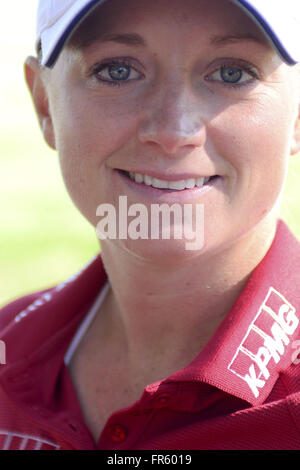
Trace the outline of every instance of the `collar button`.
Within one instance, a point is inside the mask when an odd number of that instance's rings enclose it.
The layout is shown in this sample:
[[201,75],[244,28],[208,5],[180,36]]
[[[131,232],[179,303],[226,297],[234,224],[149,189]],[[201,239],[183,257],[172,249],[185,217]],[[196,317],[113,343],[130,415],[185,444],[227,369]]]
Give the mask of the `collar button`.
[[122,425],[118,424],[114,424],[110,426],[108,430],[108,435],[111,441],[116,442],[114,443],[119,443],[123,442],[126,438],[127,437],[127,433],[125,429]]

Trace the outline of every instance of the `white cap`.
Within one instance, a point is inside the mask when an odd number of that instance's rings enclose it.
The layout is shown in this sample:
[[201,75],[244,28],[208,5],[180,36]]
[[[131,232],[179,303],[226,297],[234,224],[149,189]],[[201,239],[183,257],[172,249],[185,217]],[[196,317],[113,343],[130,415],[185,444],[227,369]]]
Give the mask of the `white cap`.
[[[254,20],[267,36],[281,57],[283,61],[290,65],[294,65],[300,61],[300,0],[231,0],[236,4],[245,10],[246,13]],[[97,6],[107,0],[39,0],[37,24],[37,43],[41,42],[42,60],[42,64],[48,67],[52,67],[56,61],[67,40],[85,17]]]

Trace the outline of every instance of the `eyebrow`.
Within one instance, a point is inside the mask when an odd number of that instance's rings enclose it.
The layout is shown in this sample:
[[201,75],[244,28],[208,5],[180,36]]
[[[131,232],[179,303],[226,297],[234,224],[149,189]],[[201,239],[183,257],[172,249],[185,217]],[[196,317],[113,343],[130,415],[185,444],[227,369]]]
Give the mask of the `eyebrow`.
[[99,38],[101,42],[108,42],[110,41],[115,42],[121,44],[136,46],[146,46],[146,43],[144,39],[139,34],[133,33],[124,33],[120,34],[107,34]]
[[254,42],[260,44],[264,44],[264,40],[260,38],[251,34],[239,33],[232,33],[234,34],[220,35],[214,35],[210,37],[210,41],[211,45],[220,46],[224,46],[228,44],[232,44],[237,43],[243,41],[249,41]]
[[146,46],[146,42],[143,37],[136,33],[113,33],[101,34],[97,31],[93,32],[93,31],[88,33],[87,37],[76,37],[76,33],[71,40],[71,44],[76,47],[83,48],[87,47],[96,42],[104,43],[107,42],[113,42],[129,46]]

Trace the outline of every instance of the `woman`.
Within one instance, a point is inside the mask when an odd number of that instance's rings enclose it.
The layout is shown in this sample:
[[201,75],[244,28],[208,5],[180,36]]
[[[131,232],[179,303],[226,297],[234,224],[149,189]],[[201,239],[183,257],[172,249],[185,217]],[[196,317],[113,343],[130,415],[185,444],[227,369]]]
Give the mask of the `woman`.
[[[253,19],[254,3],[211,0],[139,0],[95,2],[65,2],[41,2],[38,24],[39,58],[29,57],[24,68],[45,141],[58,152],[65,185],[75,205],[96,229],[107,207],[114,207],[117,223],[124,236],[101,232],[101,254],[71,280],[52,289],[19,300],[3,309],[0,335],[7,347],[7,362],[1,372],[3,446],[13,448],[17,433],[24,448],[104,449],[299,449],[298,405],[300,389],[295,352],[299,335],[297,310],[300,246],[277,216],[290,156],[299,150],[300,79],[297,52],[275,40],[267,26],[261,29]],[[176,238],[177,222],[170,218],[170,236],[164,239],[162,226],[157,237],[129,237],[129,230],[124,232],[124,205],[120,206],[120,196],[125,198],[127,208],[138,206],[147,216],[158,203],[190,210],[189,230]],[[287,25],[290,13],[298,14],[292,0],[261,11],[275,28],[274,10],[281,15],[281,23]],[[203,233],[203,242],[187,250],[187,232]],[[294,45],[299,38],[291,23],[284,36],[294,35]],[[78,13],[84,8],[86,15],[79,21]]]

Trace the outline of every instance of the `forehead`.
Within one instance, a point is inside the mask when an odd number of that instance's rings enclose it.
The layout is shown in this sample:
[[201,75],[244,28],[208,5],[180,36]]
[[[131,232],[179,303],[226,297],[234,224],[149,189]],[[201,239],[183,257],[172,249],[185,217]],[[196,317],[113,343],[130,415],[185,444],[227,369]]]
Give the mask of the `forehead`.
[[[166,34],[171,24],[190,31],[192,38],[192,33],[199,31],[204,27],[207,33],[207,40],[216,45],[221,44],[224,37],[228,41],[250,38],[270,47],[267,38],[250,17],[238,6],[230,0],[156,0],[155,2],[147,0],[107,0],[102,4],[96,7],[77,29],[68,42],[68,46],[83,48],[98,40],[110,40],[112,34],[116,37],[115,33],[128,32],[128,29],[143,32],[139,35],[130,35],[124,40],[133,45],[143,45],[143,36],[148,34],[155,34],[157,18],[164,18],[164,29]],[[160,20],[160,28],[162,23]]]

